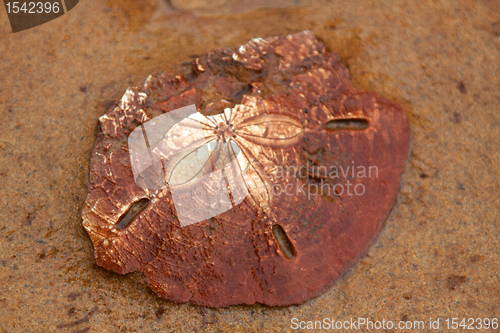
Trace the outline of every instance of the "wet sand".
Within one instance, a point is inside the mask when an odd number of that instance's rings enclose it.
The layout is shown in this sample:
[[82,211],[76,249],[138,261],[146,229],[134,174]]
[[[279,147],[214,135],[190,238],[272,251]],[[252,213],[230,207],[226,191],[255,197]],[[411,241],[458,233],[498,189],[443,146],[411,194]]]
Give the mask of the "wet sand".
[[[0,9],[0,117],[3,127],[0,137],[0,332],[274,332],[291,331],[291,319],[308,320],[364,318],[383,321],[425,321],[427,331],[429,319],[441,319],[440,331],[446,332],[445,318],[500,318],[500,232],[499,223],[500,198],[500,4],[496,1],[426,1],[420,2],[384,1],[347,4],[342,1],[276,2],[275,8],[262,8],[265,2],[215,0],[210,7],[199,1],[81,1],[74,9],[58,19],[29,30],[12,34],[5,11]],[[380,238],[346,276],[322,296],[299,306],[272,308],[259,305],[212,309],[161,300],[147,287],[142,274],[117,275],[96,266],[89,237],[81,226],[81,210],[87,192],[88,166],[98,117],[131,86],[140,84],[151,73],[172,70],[174,66],[218,47],[237,47],[252,38],[287,34],[309,29],[348,65],[355,88],[377,92],[402,105],[407,111],[412,134],[411,150],[402,179],[400,194]]]

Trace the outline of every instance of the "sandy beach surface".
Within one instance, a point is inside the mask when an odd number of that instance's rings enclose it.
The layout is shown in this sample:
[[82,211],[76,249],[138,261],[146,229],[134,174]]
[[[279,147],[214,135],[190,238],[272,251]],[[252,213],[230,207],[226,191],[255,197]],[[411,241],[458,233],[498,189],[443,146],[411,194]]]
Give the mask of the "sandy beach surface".
[[[266,1],[217,0],[207,4],[200,1],[161,0],[83,1],[65,15],[40,26],[13,34],[4,8],[0,8],[0,260],[0,332],[291,332],[295,322],[329,319],[344,321],[366,318],[372,321],[425,322],[419,332],[448,332],[446,318],[467,319],[500,318],[500,3],[494,0],[468,1],[292,1],[278,0],[269,8]],[[253,38],[284,35],[309,29],[348,65],[355,88],[377,92],[405,107],[411,130],[411,146],[398,198],[379,239],[347,275],[322,296],[298,306],[274,308],[257,305],[214,309],[174,303],[159,298],[147,287],[142,274],[117,275],[95,265],[91,241],[82,226],[81,212],[87,191],[90,153],[95,141],[95,129],[99,116],[122,95],[127,87],[139,85],[151,73],[173,70],[174,66],[219,47],[235,48]],[[428,322],[439,320],[440,327],[432,330]],[[453,332],[466,331],[461,326]]]

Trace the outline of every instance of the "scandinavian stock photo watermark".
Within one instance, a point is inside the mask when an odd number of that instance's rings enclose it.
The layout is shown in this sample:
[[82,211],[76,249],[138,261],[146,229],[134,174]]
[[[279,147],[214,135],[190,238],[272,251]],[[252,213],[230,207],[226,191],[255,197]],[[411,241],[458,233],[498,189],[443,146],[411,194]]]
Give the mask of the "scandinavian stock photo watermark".
[[[294,166],[289,166],[285,167],[281,166],[274,168],[273,177],[278,180],[295,176],[295,184],[289,182],[285,185],[278,181],[271,186],[273,196],[302,194],[307,195],[309,200],[316,195],[339,196],[363,196],[366,192],[366,186],[358,181],[365,178],[375,179],[378,178],[378,166],[372,166],[355,165],[353,160],[351,165],[328,166],[303,165],[298,167]],[[315,182],[307,182],[299,180],[309,176],[316,180]]]
[[[380,176],[378,166],[368,165],[359,165],[343,156],[343,162],[338,165],[318,165],[309,160],[278,163],[258,145],[253,146],[253,154],[260,157],[251,159],[247,147],[242,147],[233,139],[237,136],[230,123],[233,110],[225,109],[224,113],[211,116],[200,114],[194,104],[158,116],[140,125],[129,134],[128,143],[130,158],[135,181],[139,187],[153,191],[169,188],[181,227],[205,220],[223,213],[235,207],[248,196],[259,197],[271,203],[271,197],[305,195],[310,200],[319,195],[332,197],[353,196],[363,196],[366,192],[366,178],[374,180]],[[134,97],[135,93],[129,90],[124,97],[123,103]],[[143,101],[147,97],[138,94],[139,101]],[[269,122],[276,119],[270,116]],[[258,132],[260,129],[251,128]]]
[[396,321],[384,319],[375,320],[368,318],[360,317],[358,318],[351,318],[348,320],[337,320],[333,318],[324,318],[321,320],[301,320],[297,318],[292,318],[290,328],[293,330],[323,330],[362,331],[397,330],[406,331],[427,332],[447,330],[447,331],[464,330],[497,330],[499,327],[499,318],[430,318],[426,320],[400,320]]

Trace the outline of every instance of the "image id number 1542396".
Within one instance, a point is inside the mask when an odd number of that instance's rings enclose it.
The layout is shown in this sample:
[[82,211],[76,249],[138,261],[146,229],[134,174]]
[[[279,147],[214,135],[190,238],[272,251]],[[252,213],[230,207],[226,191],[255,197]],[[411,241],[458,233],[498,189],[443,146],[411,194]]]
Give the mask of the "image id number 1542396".
[[33,14],[50,13],[59,13],[60,9],[59,2],[21,2],[23,3],[17,2],[6,2],[5,4],[8,14],[12,13],[16,14],[17,13]]
[[488,318],[462,318],[464,319],[456,318],[448,318],[444,320],[448,330],[449,329],[453,330],[460,329],[466,329],[470,330],[476,329],[480,330],[481,329],[498,329],[499,325],[497,317],[492,319]]

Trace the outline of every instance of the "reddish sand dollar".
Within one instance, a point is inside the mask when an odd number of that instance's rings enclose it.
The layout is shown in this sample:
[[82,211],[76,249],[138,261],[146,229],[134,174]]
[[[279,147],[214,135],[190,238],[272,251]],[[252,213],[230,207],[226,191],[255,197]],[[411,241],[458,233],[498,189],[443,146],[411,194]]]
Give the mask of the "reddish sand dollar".
[[[241,304],[263,303],[271,306],[301,303],[322,293],[364,254],[380,232],[395,200],[408,149],[409,133],[405,112],[401,107],[374,93],[358,91],[351,86],[347,69],[309,31],[283,37],[253,40],[236,50],[218,49],[179,68],[178,74],[161,74],[148,77],[143,87],[128,89],[120,102],[100,117],[100,131],[91,158],[88,194],[83,211],[83,224],[93,242],[97,264],[120,274],[136,271],[143,272],[151,289],[161,297],[177,302],[186,302],[213,307]],[[197,115],[176,125],[175,131],[155,141],[150,148],[162,161],[164,186],[144,188],[134,177],[128,138],[135,129],[158,117],[194,104]],[[217,169],[228,186],[238,181],[242,190],[220,198],[224,212],[201,221],[196,207],[208,204],[197,196],[193,186],[196,177],[213,173]],[[211,145],[210,160],[196,164],[189,159],[202,145]],[[172,156],[163,152],[187,146],[192,149],[189,153]],[[182,223],[181,214],[194,215],[192,224]],[[188,121],[195,121],[200,125],[192,126]],[[234,165],[230,172],[225,166]]]

